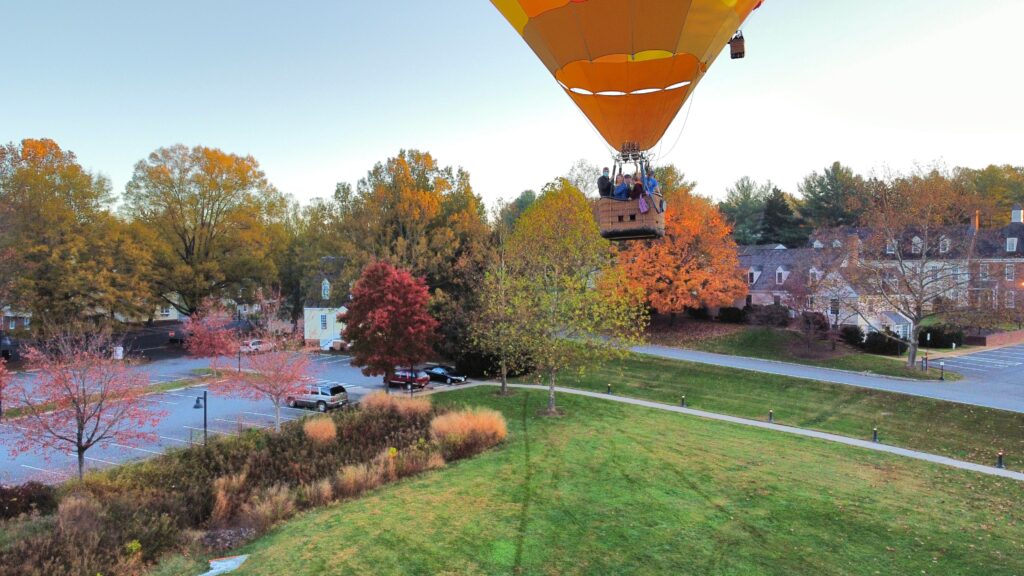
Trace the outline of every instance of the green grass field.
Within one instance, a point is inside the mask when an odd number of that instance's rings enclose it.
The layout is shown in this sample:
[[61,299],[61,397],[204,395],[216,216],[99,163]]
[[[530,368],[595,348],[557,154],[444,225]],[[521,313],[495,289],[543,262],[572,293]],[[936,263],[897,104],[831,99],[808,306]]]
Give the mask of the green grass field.
[[[536,416],[545,403],[545,393],[520,391],[510,398],[497,398],[488,387],[435,395],[434,402],[491,406],[503,411],[510,423],[510,437],[504,446],[439,471],[387,487],[359,499],[305,514],[238,551],[252,555],[239,575],[370,574],[561,574],[871,575],[878,574],[1008,575],[1024,573],[1024,484],[833,444],[592,399],[562,395],[558,401],[567,414],[559,419]],[[194,574],[198,564],[176,558],[166,563],[158,574]]]
[[[805,357],[797,353],[808,348],[802,335],[794,331],[756,327],[742,330],[732,334],[690,342],[685,347],[709,352],[769,359],[846,370],[919,379],[939,380],[940,375],[938,369],[927,372],[906,368],[904,359],[867,354],[839,344],[838,354],[831,354],[829,343],[813,342],[813,352]],[[946,378],[952,381],[960,378],[959,374],[947,373]]]
[[557,380],[559,385],[603,392],[611,382],[613,393],[677,405],[684,394],[690,407],[748,418],[766,419],[769,410],[773,410],[778,423],[869,439],[875,425],[879,428],[882,442],[985,464],[993,465],[999,449],[1014,455],[1007,466],[1016,469],[1024,468],[1024,414],[978,407],[906,395],[700,364],[635,355],[624,360],[611,362],[582,376],[565,374]]

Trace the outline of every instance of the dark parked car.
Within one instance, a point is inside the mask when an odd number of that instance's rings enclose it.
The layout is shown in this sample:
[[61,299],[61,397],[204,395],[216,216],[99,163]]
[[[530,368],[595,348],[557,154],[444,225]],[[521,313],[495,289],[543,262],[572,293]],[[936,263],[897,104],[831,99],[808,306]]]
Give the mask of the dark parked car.
[[19,342],[5,335],[0,337],[0,357],[4,360],[14,360],[18,359],[18,354]]
[[409,385],[422,388],[428,385],[430,381],[429,375],[423,370],[398,369],[389,377],[385,375],[385,383],[388,387],[395,386],[405,387]]
[[426,368],[425,371],[428,375],[431,381],[443,382],[447,384],[458,384],[466,382],[467,376],[456,371],[454,367],[443,365],[437,365]]
[[306,393],[287,398],[286,403],[291,408],[302,407],[313,408],[320,412],[325,412],[330,409],[342,407],[348,404],[349,400],[347,392],[343,386],[339,385],[311,385],[307,388]]

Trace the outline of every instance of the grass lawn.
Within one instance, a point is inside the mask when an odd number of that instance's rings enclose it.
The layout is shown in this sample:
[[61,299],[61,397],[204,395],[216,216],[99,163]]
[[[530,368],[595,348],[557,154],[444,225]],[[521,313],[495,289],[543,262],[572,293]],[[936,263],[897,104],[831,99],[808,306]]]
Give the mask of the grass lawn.
[[[567,415],[553,419],[536,416],[545,403],[545,393],[520,391],[510,398],[498,399],[488,387],[435,395],[435,402],[491,406],[503,411],[511,424],[507,444],[473,459],[381,489],[362,498],[303,515],[239,551],[252,555],[238,575],[369,574],[621,574],[820,575],[879,574],[1007,575],[1024,573],[1024,484],[822,442],[603,401],[562,395],[558,400]],[[195,565],[176,558],[158,574],[194,574]]]
[[[860,352],[839,343],[837,353],[831,352],[829,343],[815,342],[809,352],[803,336],[795,331],[758,327],[753,327],[722,336],[688,342],[685,347],[703,351],[783,361],[839,369],[918,379],[939,380],[938,368],[927,373],[905,367],[905,358],[886,357]],[[958,374],[946,372],[946,380],[961,379]]]
[[686,395],[689,407],[749,418],[766,419],[769,409],[774,410],[776,421],[782,424],[814,429],[870,440],[872,428],[877,426],[885,443],[994,466],[996,453],[1001,449],[1013,456],[1007,466],[1019,470],[1024,468],[1024,414],[899,394],[720,367],[635,355],[624,360],[609,363],[582,376],[566,374],[559,379],[558,385],[604,392],[609,382],[617,394],[678,405],[681,395]]

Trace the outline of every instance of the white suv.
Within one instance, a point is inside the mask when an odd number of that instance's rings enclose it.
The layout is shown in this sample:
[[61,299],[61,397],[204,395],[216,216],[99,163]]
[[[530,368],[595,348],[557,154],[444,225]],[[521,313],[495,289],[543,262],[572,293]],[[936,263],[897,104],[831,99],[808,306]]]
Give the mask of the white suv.
[[311,385],[307,387],[306,393],[286,398],[286,404],[290,407],[295,408],[299,407],[314,408],[319,412],[326,412],[327,410],[345,406],[349,404],[349,400],[347,392],[343,386],[339,385]]

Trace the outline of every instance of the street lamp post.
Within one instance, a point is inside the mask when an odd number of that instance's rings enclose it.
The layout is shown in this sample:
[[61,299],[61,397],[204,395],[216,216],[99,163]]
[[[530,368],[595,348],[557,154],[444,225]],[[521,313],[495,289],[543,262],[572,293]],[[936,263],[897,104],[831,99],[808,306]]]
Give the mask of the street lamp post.
[[944,361],[940,361],[940,381],[944,381]]
[[203,423],[204,441],[203,445],[206,446],[208,433],[207,422],[207,404],[208,398],[207,396],[208,392],[204,389],[202,397],[196,397],[196,401],[193,409],[203,409]]

